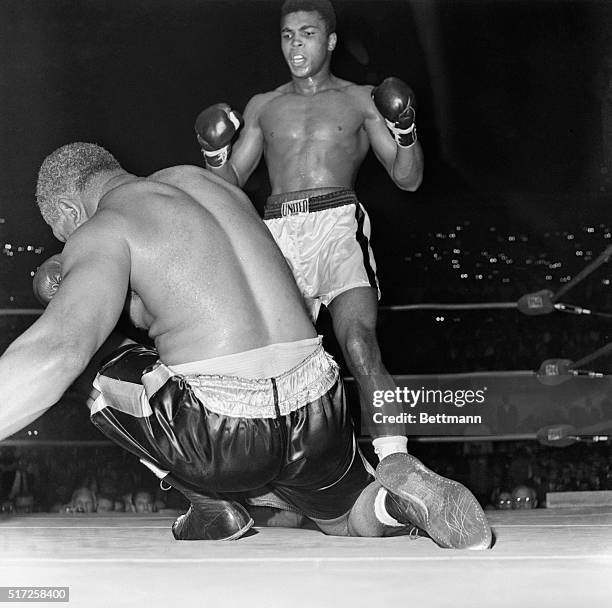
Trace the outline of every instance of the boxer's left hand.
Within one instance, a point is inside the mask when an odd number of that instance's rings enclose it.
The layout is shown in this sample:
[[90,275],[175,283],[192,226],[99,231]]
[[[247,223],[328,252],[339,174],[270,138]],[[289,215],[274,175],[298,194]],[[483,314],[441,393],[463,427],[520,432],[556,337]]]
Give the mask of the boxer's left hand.
[[34,294],[41,304],[47,305],[56,293],[62,279],[61,258],[61,254],[57,254],[50,257],[38,267],[33,279],[33,290]]
[[411,88],[401,80],[395,77],[388,77],[378,86],[372,90],[372,98],[377,109],[383,117],[398,146],[403,147],[408,147],[414,144],[417,140],[415,120],[415,95]]

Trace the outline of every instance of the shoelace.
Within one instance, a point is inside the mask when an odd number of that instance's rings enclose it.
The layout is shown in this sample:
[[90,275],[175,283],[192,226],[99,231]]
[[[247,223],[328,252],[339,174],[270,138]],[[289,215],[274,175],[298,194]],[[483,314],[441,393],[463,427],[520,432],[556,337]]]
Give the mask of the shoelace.
[[409,531],[408,536],[410,540],[416,540],[420,537],[424,536],[424,535],[420,529],[416,526],[412,526]]

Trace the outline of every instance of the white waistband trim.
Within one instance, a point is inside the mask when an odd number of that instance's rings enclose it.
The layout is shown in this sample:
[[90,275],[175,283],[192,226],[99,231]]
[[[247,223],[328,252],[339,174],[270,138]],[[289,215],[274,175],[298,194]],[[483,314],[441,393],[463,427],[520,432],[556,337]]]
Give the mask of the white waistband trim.
[[[339,368],[332,356],[325,352],[322,346],[318,346],[314,352],[292,369],[274,378],[256,379],[218,375],[181,375],[190,386],[194,394],[206,409],[230,417],[259,418],[273,418],[286,415],[311,403],[329,391],[339,379]],[[141,378],[146,392],[150,399],[170,378],[179,375],[161,363]],[[277,403],[274,398],[276,391]]]
[[244,378],[257,379],[276,377],[292,369],[314,352],[322,341],[322,336],[291,342],[271,344],[266,346],[224,356],[176,365],[168,366],[174,373],[186,376],[197,375],[214,375],[235,376]]

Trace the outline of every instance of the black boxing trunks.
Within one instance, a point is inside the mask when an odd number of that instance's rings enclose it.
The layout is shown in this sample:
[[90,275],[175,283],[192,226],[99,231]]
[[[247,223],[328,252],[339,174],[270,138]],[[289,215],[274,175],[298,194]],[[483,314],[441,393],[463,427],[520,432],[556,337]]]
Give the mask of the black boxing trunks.
[[316,320],[321,304],[327,306],[337,295],[356,287],[373,287],[380,294],[376,272],[376,265],[370,243],[371,230],[369,217],[352,190],[339,190],[327,194],[312,196],[309,190],[272,195],[268,198],[264,210],[264,221],[282,252],[288,263],[309,309],[312,319]]
[[219,375],[177,374],[159,361],[156,350],[139,345],[131,345],[120,349],[104,362],[93,385],[100,393],[91,408],[91,421],[110,439],[138,457],[153,470],[169,473],[194,491],[223,494],[235,499],[265,489],[304,515],[320,519],[333,519],[346,513],[372,478],[366,470],[355,441],[354,432],[337,364],[320,346],[294,368],[274,378],[254,379]]

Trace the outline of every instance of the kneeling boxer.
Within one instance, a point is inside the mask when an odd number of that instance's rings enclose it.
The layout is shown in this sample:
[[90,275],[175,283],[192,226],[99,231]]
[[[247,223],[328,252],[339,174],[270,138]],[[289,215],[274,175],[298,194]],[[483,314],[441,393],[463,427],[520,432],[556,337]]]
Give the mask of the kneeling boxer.
[[253,523],[244,503],[288,507],[310,518],[328,534],[380,536],[409,532],[416,525],[443,547],[488,548],[491,532],[477,501],[465,487],[436,475],[407,454],[390,454],[381,461],[374,481],[357,449],[337,364],[323,349],[286,262],[244,193],[205,170],[188,166],[170,167],[143,179],[127,173],[109,152],[93,144],[75,143],[56,150],[42,163],[36,192],[41,212],[57,238],[67,243],[60,257],[40,269],[35,279],[38,292],[51,299],[43,315],[0,357],[0,438],[19,430],[60,399],[115,326],[127,298],[132,320],[147,331],[156,348],[130,344],[113,353],[102,366],[94,384],[98,393],[90,411],[93,422],[111,439],[134,454],[168,484],[183,492],[191,502],[190,510],[176,521],[172,529],[177,539],[229,539],[241,537]]

